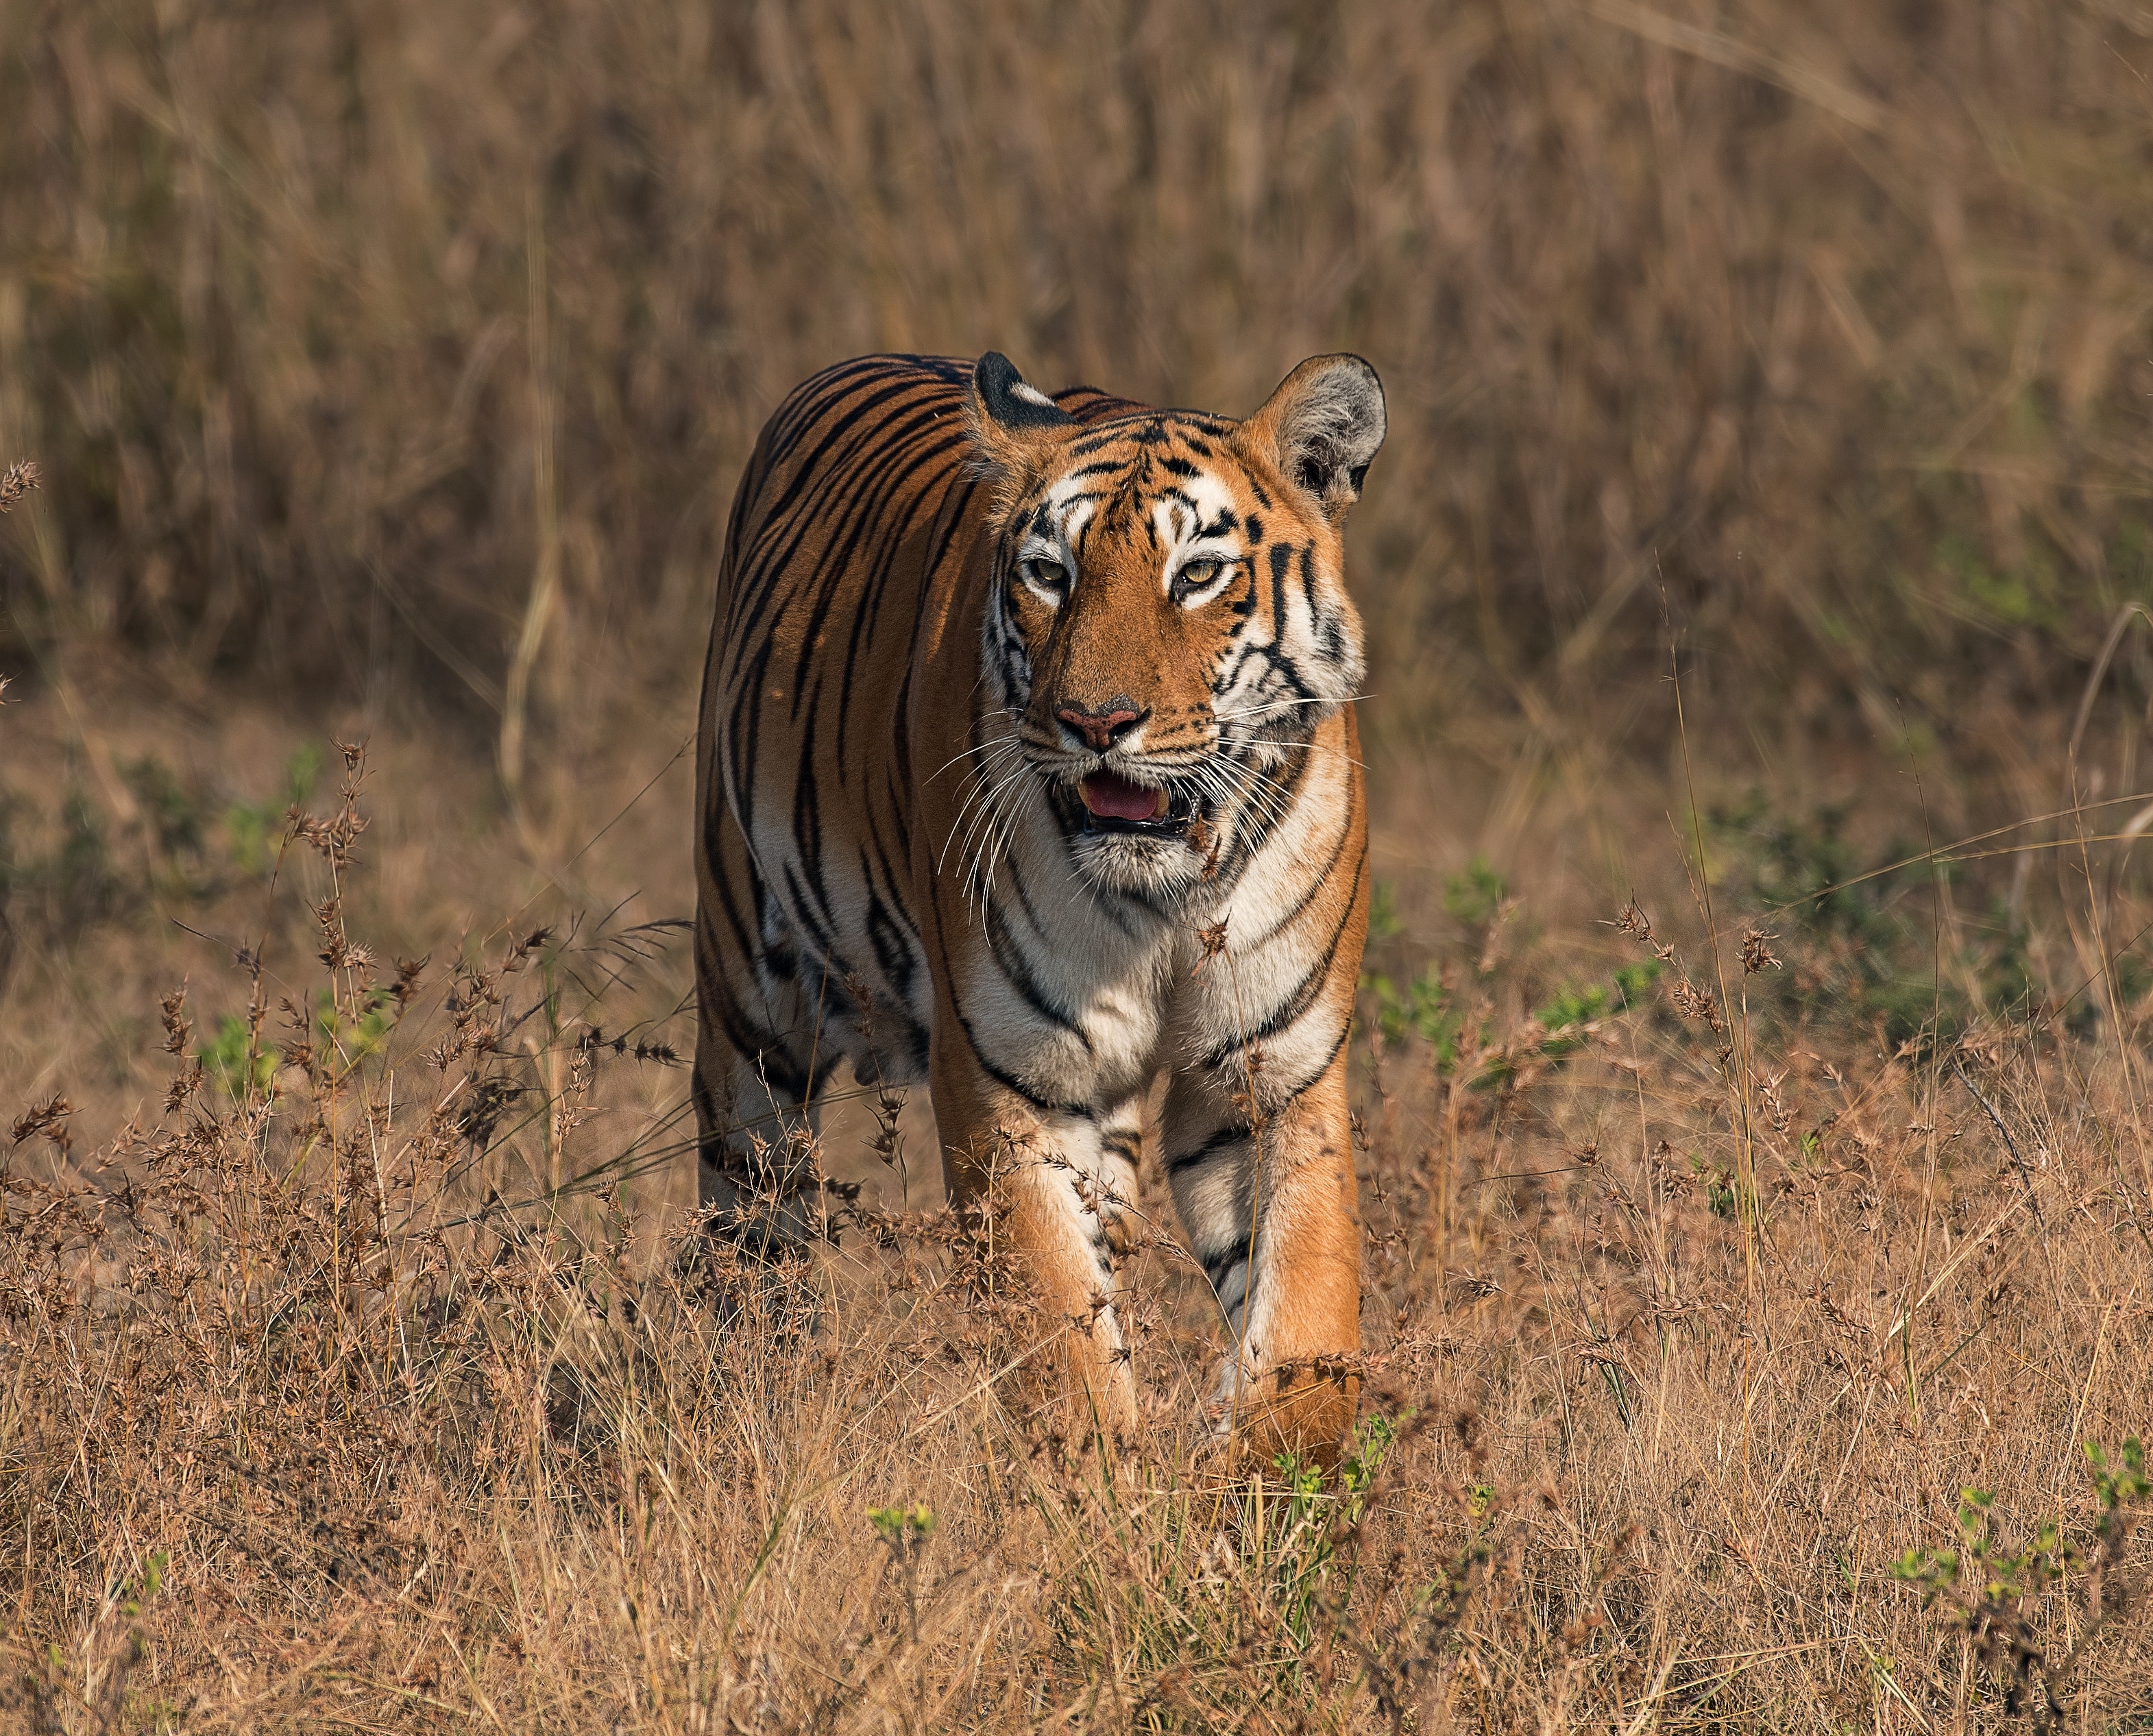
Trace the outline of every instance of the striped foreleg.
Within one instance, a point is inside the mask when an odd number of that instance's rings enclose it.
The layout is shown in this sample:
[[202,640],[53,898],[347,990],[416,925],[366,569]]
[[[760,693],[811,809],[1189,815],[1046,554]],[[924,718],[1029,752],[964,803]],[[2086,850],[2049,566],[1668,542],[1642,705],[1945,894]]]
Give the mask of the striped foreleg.
[[729,818],[712,858],[706,860],[695,934],[700,1017],[691,1092],[697,1118],[698,1197],[711,1232],[756,1255],[772,1257],[806,1246],[820,1225],[819,1177],[813,1160],[814,1100],[820,1096],[832,1061],[820,1043],[817,985],[801,980],[800,961],[766,895],[761,897]]
[[1322,1074],[1294,1097],[1252,1121],[1250,1094],[1226,1079],[1177,1074],[1168,1089],[1161,1130],[1171,1189],[1185,1231],[1209,1280],[1230,1339],[1217,1398],[1221,1424],[1233,1427],[1260,1455],[1286,1449],[1327,1460],[1353,1418],[1358,1392],[1360,1240],[1342,1046]]
[[[934,1094],[951,1202],[960,1209],[993,1204],[998,1246],[1011,1253],[1036,1303],[1045,1340],[1027,1347],[1024,1355],[1041,1375],[1059,1370],[1061,1424],[1073,1435],[1128,1434],[1137,1417],[1135,1387],[1128,1346],[1117,1308],[1117,1254],[1136,1186],[1135,1163],[1106,1143],[1097,1121],[1020,1104],[1005,1092],[957,1087],[946,1064],[938,1068]],[[1115,1142],[1135,1150],[1133,1133]]]

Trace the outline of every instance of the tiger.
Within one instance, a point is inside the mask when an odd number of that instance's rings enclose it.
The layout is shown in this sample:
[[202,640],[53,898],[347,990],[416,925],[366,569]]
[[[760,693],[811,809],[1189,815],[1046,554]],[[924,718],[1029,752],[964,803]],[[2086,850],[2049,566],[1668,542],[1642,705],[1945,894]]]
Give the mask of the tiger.
[[1367,805],[1355,707],[1366,669],[1363,626],[1344,585],[1343,528],[1387,428],[1377,371],[1351,354],[1306,359],[1246,419],[1150,407],[1084,386],[1048,395],[992,351],[975,360],[883,354],[839,363],[795,388],[763,427],[737,486],[721,553],[697,735],[695,1102],[700,1204],[710,1227],[770,1255],[816,1236],[822,1183],[807,1140],[777,1136],[812,1113],[840,1060],[863,1082],[928,1085],[949,1201],[961,1210],[995,1194],[1000,1228],[1061,1345],[1041,1349],[1048,1388],[1094,1426],[1127,1434],[1138,1414],[1125,1289],[1148,1127],[1187,1245],[1207,1276],[1225,1333],[1212,1426],[1256,1450],[1333,1454],[1358,1407],[1361,1241],[1347,1088],[1347,1043],[1367,923]]

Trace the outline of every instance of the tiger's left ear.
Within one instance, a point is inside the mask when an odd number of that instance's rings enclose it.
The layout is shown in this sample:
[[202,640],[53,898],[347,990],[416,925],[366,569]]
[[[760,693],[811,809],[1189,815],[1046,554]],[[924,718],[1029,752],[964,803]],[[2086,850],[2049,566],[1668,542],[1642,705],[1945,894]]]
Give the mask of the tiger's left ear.
[[1027,384],[1005,355],[990,350],[980,357],[974,370],[969,405],[972,435],[984,461],[1008,483],[1021,483],[1036,455],[1063,431],[1076,425],[1073,419],[1046,395]]
[[1327,517],[1336,521],[1359,498],[1367,469],[1383,442],[1387,427],[1383,390],[1372,365],[1356,355],[1341,354],[1311,358],[1298,365],[1241,427],[1241,432],[1293,484],[1315,496]]

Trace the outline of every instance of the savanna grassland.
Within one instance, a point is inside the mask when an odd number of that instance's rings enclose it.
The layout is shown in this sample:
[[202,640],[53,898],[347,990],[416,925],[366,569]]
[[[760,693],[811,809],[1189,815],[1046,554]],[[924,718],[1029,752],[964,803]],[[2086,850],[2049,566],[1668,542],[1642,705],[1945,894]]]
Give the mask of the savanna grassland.
[[[2153,1495],[2136,1443],[2153,1430],[2153,886],[2140,842],[2153,809],[2153,14],[2119,3],[1075,4],[45,4],[0,7],[0,1725],[31,1730],[2153,1731]],[[1382,372],[1392,427],[1351,536],[1373,667],[1363,708],[1379,891],[1353,1060],[1367,1249],[1362,1420],[1338,1470],[1234,1464],[1198,1414],[1217,1352],[1210,1301],[1149,1177],[1131,1309],[1146,1427],[1116,1450],[1043,1426],[1031,1367],[1051,1336],[984,1218],[946,1215],[926,1107],[843,1081],[818,1136],[828,1241],[773,1282],[692,1237],[682,1059],[693,1043],[687,761],[712,568],[738,462],[787,385],[847,353],[997,347],[1036,379],[1242,411],[1308,352],[1353,348]]]

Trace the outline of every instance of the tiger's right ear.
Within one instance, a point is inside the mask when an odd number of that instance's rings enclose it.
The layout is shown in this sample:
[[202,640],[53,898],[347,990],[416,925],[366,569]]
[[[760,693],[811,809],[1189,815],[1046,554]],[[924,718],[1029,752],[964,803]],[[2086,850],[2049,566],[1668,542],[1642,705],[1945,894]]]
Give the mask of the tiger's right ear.
[[1005,355],[990,350],[980,357],[973,373],[969,407],[972,435],[984,462],[1007,482],[1021,486],[1036,456],[1062,432],[1076,425],[1074,419],[1036,389],[1027,384]]

